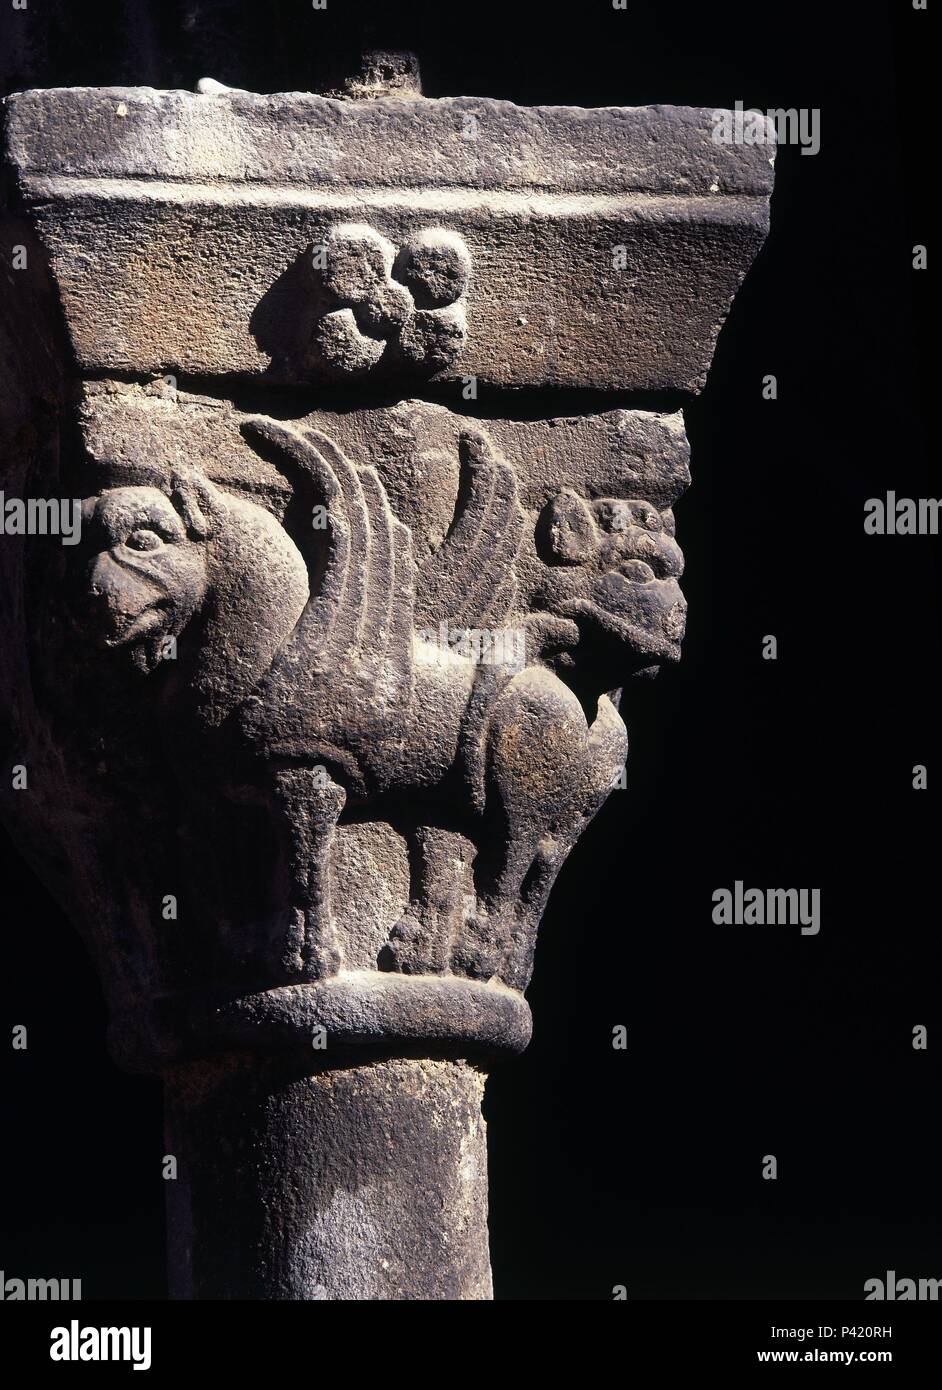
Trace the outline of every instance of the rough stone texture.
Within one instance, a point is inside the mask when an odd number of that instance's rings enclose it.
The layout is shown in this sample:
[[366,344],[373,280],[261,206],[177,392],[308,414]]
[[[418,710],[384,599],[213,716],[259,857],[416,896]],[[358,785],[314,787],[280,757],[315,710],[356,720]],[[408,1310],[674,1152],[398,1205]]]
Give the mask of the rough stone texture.
[[[671,506],[688,482],[688,448],[679,415],[624,411],[538,421],[466,419],[423,401],[282,420],[164,387],[92,382],[81,404],[77,490],[88,498],[83,546],[65,562],[74,575],[64,619],[46,638],[48,664],[73,673],[62,695],[57,749],[87,768],[71,830],[77,846],[75,896],[88,910],[88,933],[114,1007],[137,1014],[141,996],[205,993],[247,982],[254,989],[319,979],[337,969],[466,976],[522,988],[528,979],[538,918],[558,867],[625,762],[625,734],[610,696],[631,673],[677,659],[685,612]],[[136,823],[114,829],[103,846],[96,806],[117,822],[122,799],[138,797],[144,782],[150,819],[146,846]],[[153,905],[177,888],[186,932],[171,932]],[[78,690],[89,713],[78,728],[65,727]],[[46,836],[62,814],[58,791],[37,834]],[[515,747],[521,720],[546,760],[542,766],[529,742]],[[327,497],[331,528],[311,525]],[[331,874],[309,877],[326,854]]]
[[4,288],[1,478],[7,497],[83,498],[81,545],[3,534],[3,755],[29,770],[29,790],[3,790],[4,815],[80,928],[103,978],[116,1059],[167,1079],[174,1293],[181,1297],[489,1298],[481,1089],[486,1068],[527,1045],[531,1020],[525,999],[541,912],[567,854],[620,775],[628,742],[618,708],[622,684],[677,660],[686,616],[672,507],[690,480],[681,413],[619,408],[575,414],[561,391],[523,418],[495,391],[472,413],[421,399],[422,384],[473,375],[494,386],[694,389],[703,379],[722,317],[764,234],[771,177],[767,147],[714,145],[710,112],[663,108],[591,111],[415,97],[414,64],[376,60],[343,98],[133,90],[27,92],[7,102],[6,151],[12,190],[3,235],[29,257]]
[[397,1300],[488,1299],[492,1294],[487,1247],[487,1179],[485,1127],[480,1111],[485,1074],[461,1061],[401,1058],[310,1070],[310,1061],[289,1053],[259,1062],[255,1055],[236,1054],[211,1065],[172,1070],[167,1079],[167,1140],[180,1161],[183,1180],[168,1185],[172,1297],[184,1298]]
[[440,381],[470,376],[499,385],[695,390],[701,387],[728,304],[765,236],[772,179],[770,145],[717,144],[710,110],[666,107],[616,109],[520,108],[506,102],[473,99],[340,101],[306,95],[196,94],[115,89],[24,93],[8,99],[8,149],[25,201],[33,207],[59,283],[76,357],[85,370],[237,375],[316,385],[338,380],[391,379],[405,364],[311,266],[311,248],[328,245],[339,224],[363,225],[399,250],[429,235],[461,239],[470,269],[466,303],[450,310],[418,308],[403,334],[412,376]]

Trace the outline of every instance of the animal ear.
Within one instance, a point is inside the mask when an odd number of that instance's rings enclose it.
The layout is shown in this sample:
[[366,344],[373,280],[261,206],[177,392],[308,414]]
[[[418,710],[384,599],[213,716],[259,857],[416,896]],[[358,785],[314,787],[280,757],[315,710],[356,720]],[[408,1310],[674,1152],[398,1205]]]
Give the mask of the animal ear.
[[218,533],[227,515],[227,507],[224,495],[206,476],[199,467],[182,465],[173,470],[171,483],[173,500],[189,531],[199,540],[210,539]]

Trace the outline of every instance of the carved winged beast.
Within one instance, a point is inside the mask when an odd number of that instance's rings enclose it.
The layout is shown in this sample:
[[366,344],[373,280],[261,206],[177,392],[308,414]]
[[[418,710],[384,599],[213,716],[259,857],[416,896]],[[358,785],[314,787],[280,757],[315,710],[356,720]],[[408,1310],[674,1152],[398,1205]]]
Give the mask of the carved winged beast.
[[[407,973],[459,973],[523,988],[530,977],[537,924],[557,871],[583,828],[606,798],[626,757],[626,733],[612,697],[596,694],[591,725],[569,683],[578,666],[570,654],[555,671],[554,654],[586,623],[641,649],[641,665],[671,658],[679,633],[658,634],[665,613],[677,627],[679,552],[670,537],[648,532],[643,554],[660,567],[655,618],[644,641],[621,591],[609,601],[611,573],[621,568],[623,591],[641,590],[637,567],[653,571],[625,550],[616,525],[583,584],[565,588],[555,611],[526,612],[519,620],[529,629],[526,663],[508,663],[433,639],[444,630],[492,632],[517,613],[515,566],[526,529],[514,472],[479,431],[462,435],[462,500],[449,534],[420,570],[415,566],[410,531],[395,517],[376,469],[353,464],[325,433],[253,416],[242,427],[261,450],[273,450],[309,480],[328,517],[323,546],[310,564],[278,521],[259,505],[218,488],[195,467],[175,471],[169,495],[155,487],[117,487],[86,503],[87,530],[95,539],[87,593],[103,645],[127,650],[146,674],[160,665],[170,638],[179,639],[178,659],[164,665],[166,708],[263,768],[290,842],[287,935],[279,966],[286,979],[316,979],[344,966],[331,912],[329,866],[336,825],[345,807],[364,807],[401,825],[408,807],[412,883],[409,909],[389,936],[387,964]],[[466,899],[466,863],[455,845],[475,845],[473,901]],[[565,550],[565,516],[583,503],[563,497],[554,535]]]

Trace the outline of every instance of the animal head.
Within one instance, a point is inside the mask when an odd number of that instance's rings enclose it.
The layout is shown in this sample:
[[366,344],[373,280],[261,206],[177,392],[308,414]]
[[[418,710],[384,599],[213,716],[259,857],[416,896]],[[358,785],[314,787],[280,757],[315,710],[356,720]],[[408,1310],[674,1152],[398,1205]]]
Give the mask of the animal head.
[[578,626],[580,647],[588,646],[614,678],[645,667],[678,660],[685,625],[686,603],[677,581],[683,570],[683,556],[673,536],[673,515],[645,501],[610,498],[587,500],[568,488],[559,492],[542,511],[537,528],[537,546],[546,565],[539,607]]
[[133,665],[147,674],[172,650],[167,639],[178,637],[202,605],[208,591],[207,544],[219,531],[227,514],[226,497],[196,468],[186,468],[174,472],[170,496],[153,486],[127,486],[107,490],[83,504],[83,518],[97,553],[89,565],[85,612],[101,646],[128,649]]

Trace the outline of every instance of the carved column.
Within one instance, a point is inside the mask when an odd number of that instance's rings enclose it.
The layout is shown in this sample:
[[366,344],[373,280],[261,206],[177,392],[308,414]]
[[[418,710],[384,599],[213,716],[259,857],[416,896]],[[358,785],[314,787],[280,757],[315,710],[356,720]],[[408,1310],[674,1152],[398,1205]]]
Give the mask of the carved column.
[[[138,89],[29,91],[6,102],[7,244],[23,252],[4,292],[9,332],[2,424],[4,498],[81,503],[81,537],[4,533],[4,752],[28,783],[4,794],[7,819],[84,934],[108,995],[115,1058],[166,1080],[172,1294],[176,1296],[314,1299],[490,1298],[482,1099],[486,1069],[528,1042],[527,987],[540,915],[565,856],[620,776],[628,743],[618,707],[623,684],[677,659],[686,614],[672,508],[689,480],[682,414],[637,408],[640,392],[697,392],[730,301],[764,237],[772,175],[768,144],[717,143],[710,110],[525,108],[486,99],[423,100],[411,65],[390,58],[335,97]],[[594,411],[569,403],[578,387],[610,394]]]

